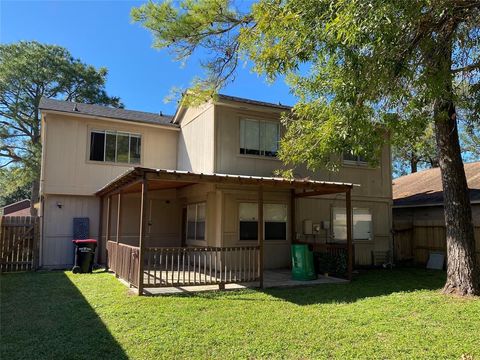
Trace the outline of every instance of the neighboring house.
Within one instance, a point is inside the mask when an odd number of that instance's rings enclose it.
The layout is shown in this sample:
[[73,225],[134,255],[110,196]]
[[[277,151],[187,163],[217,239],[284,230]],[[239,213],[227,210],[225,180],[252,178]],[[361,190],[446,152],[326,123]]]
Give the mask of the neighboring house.
[[[443,200],[443,189],[440,172],[440,168],[434,168],[400,177],[393,180],[393,210],[394,222],[437,221],[444,223]],[[480,162],[464,163],[465,172],[468,184],[474,222],[480,225]]]
[[[262,190],[265,247],[264,258],[266,268],[290,267],[290,246],[293,241],[346,243],[346,193],[356,184],[351,191],[353,211],[353,239],[356,265],[371,265],[373,251],[387,251],[391,249],[391,162],[389,146],[384,146],[379,167],[369,167],[362,159],[346,157],[339,172],[295,170],[296,181],[270,178],[276,169],[282,168],[282,162],[277,159],[278,142],[283,131],[279,116],[290,107],[222,95],[217,99],[194,108],[180,107],[173,117],[149,113],[45,99],[41,100],[42,128],[41,216],[42,220],[41,265],[45,267],[66,267],[72,264],[72,218],[87,216],[90,220],[90,237],[97,239],[102,228],[100,261],[105,260],[105,240],[116,239],[123,243],[138,244],[140,236],[144,236],[149,246],[176,247],[184,245],[225,247],[257,244],[259,186]],[[141,206],[142,181],[148,182],[148,201]],[[144,235],[138,234],[141,209],[147,220]],[[305,194],[306,189],[318,189],[323,191]],[[315,194],[324,196],[307,197]]]
[[7,205],[0,209],[0,215],[7,216],[31,216],[30,201],[29,199],[25,199],[20,201]]

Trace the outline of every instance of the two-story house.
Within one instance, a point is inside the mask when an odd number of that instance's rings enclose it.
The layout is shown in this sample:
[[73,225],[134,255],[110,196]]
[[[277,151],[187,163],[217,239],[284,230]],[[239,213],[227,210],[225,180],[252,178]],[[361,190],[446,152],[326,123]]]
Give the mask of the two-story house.
[[[135,246],[141,237],[152,247],[209,246],[216,247],[239,247],[257,244],[260,235],[264,240],[263,258],[265,268],[290,267],[290,244],[301,241],[319,244],[332,243],[345,243],[348,235],[347,212],[351,211],[354,260],[357,265],[371,265],[373,251],[389,251],[391,247],[391,160],[389,147],[385,145],[379,167],[372,167],[358,158],[346,157],[339,172],[320,171],[313,173],[306,171],[296,174],[297,180],[272,178],[274,171],[284,166],[276,156],[283,130],[279,116],[290,107],[222,95],[217,99],[194,108],[180,106],[173,117],[149,113],[45,99],[41,101],[43,151],[42,155],[41,198],[42,235],[40,262],[43,267],[69,267],[73,262],[72,235],[72,218],[87,216],[90,220],[90,237],[100,239],[99,261],[105,261],[106,242],[111,240]],[[346,192],[351,188],[351,210],[346,203]],[[148,198],[142,195],[148,179]],[[262,211],[258,210],[260,186]],[[264,226],[258,226],[260,216]]]

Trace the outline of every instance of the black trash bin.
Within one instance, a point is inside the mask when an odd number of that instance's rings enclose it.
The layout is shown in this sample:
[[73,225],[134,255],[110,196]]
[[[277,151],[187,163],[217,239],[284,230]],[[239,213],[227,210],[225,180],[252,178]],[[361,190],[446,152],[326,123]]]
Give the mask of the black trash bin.
[[94,259],[96,249],[97,245],[97,240],[93,239],[83,239],[81,240],[72,240],[76,247],[75,252],[75,261],[74,266],[72,269],[72,273],[91,273],[93,269]]

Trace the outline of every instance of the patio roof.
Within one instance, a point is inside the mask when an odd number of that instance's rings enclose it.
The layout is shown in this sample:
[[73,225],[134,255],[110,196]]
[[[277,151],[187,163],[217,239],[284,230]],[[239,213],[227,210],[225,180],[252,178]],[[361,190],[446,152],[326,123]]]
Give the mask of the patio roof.
[[150,190],[179,188],[193,184],[204,183],[241,185],[252,185],[290,189],[297,189],[304,190],[305,194],[312,195],[322,195],[345,192],[358,184],[324,181],[305,179],[290,179],[278,177],[266,177],[242,175],[222,174],[213,173],[211,174],[198,173],[176,170],[148,168],[142,167],[134,167],[110,182],[96,192],[96,196],[102,196],[120,191],[131,192],[141,192],[141,181],[145,178],[149,180],[149,186]]

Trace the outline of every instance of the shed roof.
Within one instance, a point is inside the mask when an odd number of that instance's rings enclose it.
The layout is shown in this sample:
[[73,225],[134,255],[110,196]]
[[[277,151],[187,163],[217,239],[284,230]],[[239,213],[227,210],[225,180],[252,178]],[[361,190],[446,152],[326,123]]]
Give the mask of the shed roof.
[[[436,205],[443,205],[443,189],[439,167],[418,172],[403,176],[393,180],[393,198],[395,207],[413,207]],[[470,190],[470,200],[473,202],[480,202],[480,162],[473,162],[471,163],[465,163],[464,165],[468,186]]]
[[39,106],[40,110],[64,112],[74,114],[82,114],[91,116],[130,121],[160,125],[174,127],[178,127],[178,125],[171,123],[172,116],[146,112],[129,110],[99,105],[79,103],[54,99],[42,98]]
[[29,199],[25,199],[17,202],[6,205],[2,208],[2,211],[3,215],[18,216],[25,216],[30,215],[30,201]]
[[146,176],[148,180],[157,181],[158,186],[150,187],[155,189],[179,188],[185,186],[200,183],[231,184],[242,185],[259,185],[286,188],[318,191],[322,191],[326,194],[338,193],[345,192],[355,186],[360,185],[349,183],[323,181],[304,179],[289,179],[277,177],[267,177],[240,175],[222,174],[213,173],[211,174],[198,173],[176,170],[147,168],[141,167],[134,167],[110,182],[96,192],[96,196],[102,196],[119,190],[129,186],[129,191],[133,192],[140,191],[141,188],[138,180]]

